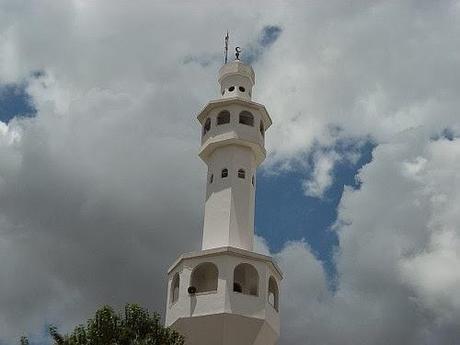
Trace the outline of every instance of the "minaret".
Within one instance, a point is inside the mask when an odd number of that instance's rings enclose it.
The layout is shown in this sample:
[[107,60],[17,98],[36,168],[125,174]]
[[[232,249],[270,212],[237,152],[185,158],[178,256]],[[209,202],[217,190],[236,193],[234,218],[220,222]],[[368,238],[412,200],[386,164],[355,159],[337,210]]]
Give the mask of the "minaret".
[[176,329],[186,337],[186,345],[275,345],[279,335],[279,284],[283,275],[271,257],[253,252],[256,169],[265,160],[264,136],[272,122],[264,106],[251,100],[255,77],[252,67],[239,61],[237,49],[237,60],[223,65],[219,72],[220,98],[209,102],[197,117],[202,126],[201,148],[199,156],[208,166],[203,234],[201,251],[181,255],[168,271],[168,298],[166,312],[166,325]]

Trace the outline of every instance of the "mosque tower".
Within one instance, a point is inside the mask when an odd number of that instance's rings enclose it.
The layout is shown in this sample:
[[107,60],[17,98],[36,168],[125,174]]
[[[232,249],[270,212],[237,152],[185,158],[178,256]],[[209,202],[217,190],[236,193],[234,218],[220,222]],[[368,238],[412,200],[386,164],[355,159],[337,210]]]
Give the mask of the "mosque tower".
[[237,49],[236,60],[223,65],[219,72],[220,98],[209,102],[197,117],[202,126],[200,157],[208,166],[202,250],[181,255],[168,270],[168,293],[166,311],[166,326],[170,326],[186,337],[186,345],[276,345],[280,330],[279,301],[279,285],[283,275],[271,257],[255,253],[253,249],[256,170],[265,158],[264,138],[265,132],[272,123],[265,106],[251,100],[255,77],[252,67],[239,61],[239,50]]

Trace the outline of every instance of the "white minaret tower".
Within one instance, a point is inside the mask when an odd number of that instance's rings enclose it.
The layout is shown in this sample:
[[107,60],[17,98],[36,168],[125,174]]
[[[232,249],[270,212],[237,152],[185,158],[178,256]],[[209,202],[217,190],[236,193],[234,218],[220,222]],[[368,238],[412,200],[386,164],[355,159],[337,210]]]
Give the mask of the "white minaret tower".
[[223,65],[219,72],[221,98],[209,102],[197,116],[202,126],[202,144],[199,156],[208,166],[202,251],[181,255],[169,269],[168,296],[166,312],[166,325],[171,326],[185,336],[187,345],[276,345],[280,330],[279,307],[279,284],[283,275],[271,257],[253,252],[256,169],[265,159],[264,136],[272,122],[264,106],[251,100],[255,77],[252,67],[239,61],[237,49],[237,60]]

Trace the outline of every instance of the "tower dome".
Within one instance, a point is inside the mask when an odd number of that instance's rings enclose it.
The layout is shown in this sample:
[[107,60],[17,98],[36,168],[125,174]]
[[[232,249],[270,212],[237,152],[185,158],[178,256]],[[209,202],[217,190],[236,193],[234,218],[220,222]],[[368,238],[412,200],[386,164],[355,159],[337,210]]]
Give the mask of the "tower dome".
[[247,100],[251,100],[252,96],[252,89],[255,83],[255,74],[251,66],[243,63],[239,59],[223,65],[219,71],[219,79],[218,79],[221,89],[221,94],[223,98],[240,97]]

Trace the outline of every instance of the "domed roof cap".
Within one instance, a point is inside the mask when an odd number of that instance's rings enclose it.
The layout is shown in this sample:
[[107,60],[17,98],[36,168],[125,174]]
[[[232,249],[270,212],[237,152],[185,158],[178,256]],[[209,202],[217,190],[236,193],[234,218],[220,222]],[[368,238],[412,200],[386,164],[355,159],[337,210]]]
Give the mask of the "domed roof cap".
[[233,76],[238,76],[245,77],[249,79],[252,85],[256,84],[255,83],[255,74],[253,69],[251,66],[244,63],[239,60],[235,60],[222,66],[219,71],[219,80],[218,78],[219,83],[223,83],[221,82],[228,77]]

